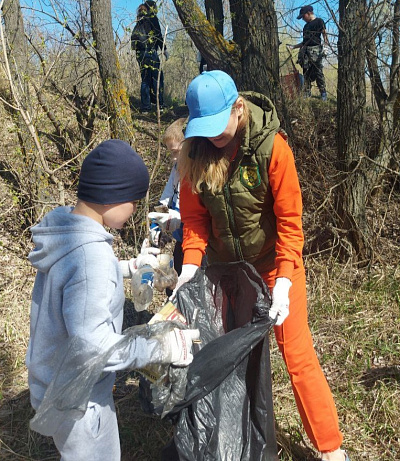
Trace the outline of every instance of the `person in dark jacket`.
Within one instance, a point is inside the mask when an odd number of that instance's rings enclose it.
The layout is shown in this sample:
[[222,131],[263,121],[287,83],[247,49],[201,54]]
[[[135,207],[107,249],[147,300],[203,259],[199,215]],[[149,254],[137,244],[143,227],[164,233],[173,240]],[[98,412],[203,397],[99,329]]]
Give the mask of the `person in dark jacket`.
[[[131,48],[136,51],[136,58],[140,67],[141,77],[141,112],[144,113],[151,111],[151,103],[156,104],[157,86],[159,86],[158,97],[160,109],[163,109],[164,101],[164,78],[163,73],[160,69],[160,59],[158,54],[158,50],[163,51],[163,39],[157,14],[157,9],[155,1],[148,0],[138,7],[137,14],[137,23],[131,35]],[[164,56],[168,60],[168,52],[164,44]]]
[[328,46],[328,41],[325,24],[323,20],[315,16],[312,5],[306,5],[301,8],[297,19],[303,19],[306,23],[303,29],[303,39],[301,43],[287,46],[293,49],[300,48],[298,59],[299,63],[303,69],[304,81],[304,92],[307,98],[311,96],[311,82],[316,81],[322,100],[326,102],[327,96],[322,61],[324,54],[324,49],[321,38],[323,35],[324,44]]

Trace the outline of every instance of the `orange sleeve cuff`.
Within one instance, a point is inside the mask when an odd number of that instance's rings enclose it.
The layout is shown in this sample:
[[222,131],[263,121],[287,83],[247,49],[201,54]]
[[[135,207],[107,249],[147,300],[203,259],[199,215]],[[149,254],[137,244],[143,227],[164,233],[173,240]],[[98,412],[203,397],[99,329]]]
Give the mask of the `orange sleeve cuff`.
[[281,261],[278,266],[277,269],[276,273],[275,278],[281,277],[285,277],[291,280],[293,275],[294,268],[294,264],[293,261]]
[[201,250],[195,249],[187,249],[184,253],[183,264],[193,264],[199,266],[201,266],[202,259],[203,257],[203,253]]

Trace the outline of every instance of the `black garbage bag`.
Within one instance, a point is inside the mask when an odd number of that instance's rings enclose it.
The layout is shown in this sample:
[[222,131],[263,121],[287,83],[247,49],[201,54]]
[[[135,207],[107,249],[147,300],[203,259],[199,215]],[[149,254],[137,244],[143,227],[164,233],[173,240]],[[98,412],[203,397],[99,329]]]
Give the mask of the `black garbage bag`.
[[174,440],[163,452],[162,461],[260,461],[278,460],[274,423],[268,334],[274,323],[268,316],[271,301],[268,288],[253,266],[244,262],[213,264],[203,270],[199,269],[193,279],[177,291],[177,307],[192,326],[200,329],[201,345],[194,345],[195,352],[194,359],[188,370],[185,398],[167,413],[174,422]]

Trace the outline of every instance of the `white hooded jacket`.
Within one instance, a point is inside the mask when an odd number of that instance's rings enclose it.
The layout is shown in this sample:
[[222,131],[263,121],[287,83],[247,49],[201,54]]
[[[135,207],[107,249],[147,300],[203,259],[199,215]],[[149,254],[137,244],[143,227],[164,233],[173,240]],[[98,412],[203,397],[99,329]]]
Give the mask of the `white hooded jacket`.
[[[29,260],[37,270],[37,274],[32,295],[30,337],[26,360],[29,373],[29,382],[32,406],[37,409],[43,398],[45,392],[54,376],[54,357],[70,338],[78,337],[101,350],[107,350],[122,338],[121,332],[123,318],[124,294],[122,274],[112,248],[113,237],[99,223],[88,217],[72,214],[72,207],[59,207],[46,215],[42,221],[31,229],[35,248],[29,255]],[[127,368],[141,368],[149,362],[152,352],[152,345],[143,338],[136,338],[129,347],[129,360],[116,353],[111,356],[102,375],[93,390],[91,400],[100,401],[111,392],[115,379],[115,371]]]

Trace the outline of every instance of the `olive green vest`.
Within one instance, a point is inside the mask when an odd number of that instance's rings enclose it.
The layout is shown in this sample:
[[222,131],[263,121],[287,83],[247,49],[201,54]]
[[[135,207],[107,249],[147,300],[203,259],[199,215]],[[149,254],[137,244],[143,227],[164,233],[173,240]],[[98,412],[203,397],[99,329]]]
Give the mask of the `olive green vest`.
[[228,180],[221,192],[212,194],[204,184],[200,197],[212,217],[212,226],[207,248],[208,263],[217,262],[229,262],[243,260],[253,264],[259,273],[270,270],[274,267],[275,255],[275,244],[277,236],[276,225],[276,218],[273,211],[273,196],[269,186],[268,171],[275,135],[279,130],[279,122],[274,106],[268,98],[260,94],[252,92],[244,92],[240,94],[246,99],[250,112],[250,118],[244,139],[231,166]]

